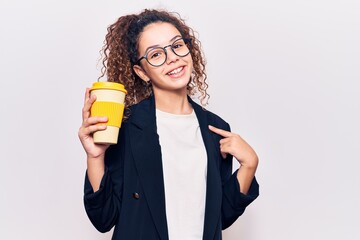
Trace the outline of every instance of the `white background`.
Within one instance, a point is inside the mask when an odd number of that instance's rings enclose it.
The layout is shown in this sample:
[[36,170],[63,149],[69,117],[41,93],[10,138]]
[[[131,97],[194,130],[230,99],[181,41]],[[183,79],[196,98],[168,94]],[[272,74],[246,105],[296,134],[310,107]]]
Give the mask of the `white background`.
[[1,120],[0,155],[1,162],[0,171],[0,239],[102,240],[110,239],[111,235],[98,233],[87,218],[82,204],[85,155],[77,137],[77,131],[80,125],[84,91],[99,77],[100,67],[97,63],[107,27],[123,14],[136,13],[145,8],[163,7],[180,13],[199,34],[207,60],[210,101],[209,109],[221,116],[231,124],[233,130],[245,138],[257,151],[261,161],[257,174],[261,187],[261,195],[237,222],[224,232],[224,240],[246,240],[360,239],[359,227],[360,165],[360,112],[360,2],[356,0],[317,0],[199,1],[148,1],[30,0],[2,0],[0,6],[0,72],[1,80],[0,103]]

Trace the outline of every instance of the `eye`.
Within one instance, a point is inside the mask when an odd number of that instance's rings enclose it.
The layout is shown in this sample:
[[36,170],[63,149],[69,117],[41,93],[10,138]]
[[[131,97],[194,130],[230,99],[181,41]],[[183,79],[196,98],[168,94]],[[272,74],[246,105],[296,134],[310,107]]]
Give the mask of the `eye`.
[[185,44],[183,40],[179,40],[175,42],[174,42],[172,46],[174,50],[175,49],[180,48],[184,46]]
[[163,49],[159,48],[155,48],[157,49],[153,49],[149,52],[148,53],[148,58],[150,59],[154,59],[162,57],[162,56],[164,53]]

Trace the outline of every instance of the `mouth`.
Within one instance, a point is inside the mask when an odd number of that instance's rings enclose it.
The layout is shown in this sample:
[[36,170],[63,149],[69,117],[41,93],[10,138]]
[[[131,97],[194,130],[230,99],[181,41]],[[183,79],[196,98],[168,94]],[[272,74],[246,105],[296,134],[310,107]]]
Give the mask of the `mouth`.
[[171,76],[175,77],[173,76],[181,75],[181,73],[184,68],[184,66],[180,66],[182,67],[179,67],[167,73],[167,75]]

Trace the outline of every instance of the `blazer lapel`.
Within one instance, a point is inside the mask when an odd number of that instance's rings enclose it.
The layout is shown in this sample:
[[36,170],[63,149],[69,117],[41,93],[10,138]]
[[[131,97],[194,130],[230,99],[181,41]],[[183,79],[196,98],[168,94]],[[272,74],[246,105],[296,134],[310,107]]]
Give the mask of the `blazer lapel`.
[[159,143],[159,137],[156,128],[155,103],[154,98],[150,97],[149,99],[142,101],[132,113],[130,128],[131,135],[130,136],[130,143],[135,163],[147,202],[156,227],[161,239],[168,240],[168,234],[165,207],[165,199],[163,175],[160,144]]
[[207,154],[208,162],[207,175],[206,198],[205,213],[204,226],[203,239],[206,240],[214,239],[214,235],[219,223],[221,211],[222,191],[221,181],[221,177],[219,173],[219,149],[208,127],[211,122],[209,122],[208,115],[204,109],[194,102],[189,97],[189,100],[192,105],[198,119],[201,131]]

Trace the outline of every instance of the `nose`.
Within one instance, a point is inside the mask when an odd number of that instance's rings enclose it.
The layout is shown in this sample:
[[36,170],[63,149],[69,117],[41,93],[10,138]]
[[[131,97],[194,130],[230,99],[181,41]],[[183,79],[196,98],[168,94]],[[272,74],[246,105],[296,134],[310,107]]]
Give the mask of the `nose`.
[[172,62],[173,62],[177,61],[179,57],[174,53],[171,47],[172,46],[166,46],[165,48],[167,56],[166,63],[169,64]]

